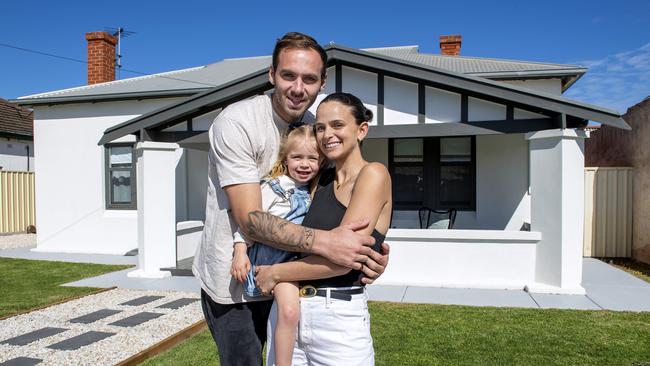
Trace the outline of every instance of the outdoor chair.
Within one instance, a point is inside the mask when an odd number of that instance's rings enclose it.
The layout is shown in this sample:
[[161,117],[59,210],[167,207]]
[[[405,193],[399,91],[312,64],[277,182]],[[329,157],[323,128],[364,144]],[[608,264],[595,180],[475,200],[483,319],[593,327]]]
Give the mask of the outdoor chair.
[[418,210],[420,225],[420,229],[452,229],[455,222],[456,214],[457,213],[456,209],[442,210],[434,210],[427,207],[423,207]]

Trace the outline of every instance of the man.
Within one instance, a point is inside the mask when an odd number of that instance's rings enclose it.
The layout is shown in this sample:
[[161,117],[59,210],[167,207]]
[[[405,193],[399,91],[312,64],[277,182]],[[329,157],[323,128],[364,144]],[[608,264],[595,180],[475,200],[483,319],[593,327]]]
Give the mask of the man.
[[193,272],[200,282],[202,289],[202,304],[205,317],[219,350],[222,365],[244,364],[249,365],[261,364],[261,353],[266,337],[266,324],[271,304],[271,300],[256,301],[243,296],[243,286],[231,277],[230,270],[233,251],[233,231],[238,227],[250,239],[289,251],[310,253],[320,255],[335,263],[354,269],[361,269],[366,276],[363,282],[370,283],[384,271],[388,258],[388,247],[384,246],[382,256],[368,247],[375,242],[372,237],[354,232],[368,225],[366,221],[328,231],[316,230],[293,224],[275,216],[261,211],[260,179],[269,171],[277,156],[282,135],[292,123],[313,123],[313,116],[307,111],[325,85],[327,55],[312,37],[299,33],[288,33],[276,43],[268,79],[275,88],[272,96],[264,95],[235,103],[225,108],[215,120],[209,131],[210,144],[208,173],[209,177],[205,225],[201,243],[195,256]]

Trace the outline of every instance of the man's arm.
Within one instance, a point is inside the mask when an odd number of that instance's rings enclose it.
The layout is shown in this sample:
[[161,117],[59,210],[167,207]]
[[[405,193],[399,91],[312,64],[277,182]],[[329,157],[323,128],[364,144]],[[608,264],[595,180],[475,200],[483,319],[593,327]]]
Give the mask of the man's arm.
[[[333,263],[323,257],[315,255],[311,255],[298,260],[280,263],[268,266],[256,266],[256,282],[263,294],[270,294],[277,283],[281,282],[309,280],[328,278],[341,275],[348,273],[350,269]],[[362,270],[365,276],[360,280],[365,284],[371,284],[384,270],[388,262],[388,256],[389,248],[387,244],[382,243],[382,253],[371,252],[372,260],[364,263]]]
[[261,210],[261,196],[260,185],[256,183],[246,183],[227,186],[223,188],[228,198],[232,216],[246,237],[288,251],[303,252],[321,255],[334,263],[353,269],[362,269],[362,264],[372,260],[368,257],[372,250],[369,246],[374,245],[374,239],[369,235],[355,232],[368,226],[368,220],[354,222],[329,231],[318,230],[301,226],[290,222]]

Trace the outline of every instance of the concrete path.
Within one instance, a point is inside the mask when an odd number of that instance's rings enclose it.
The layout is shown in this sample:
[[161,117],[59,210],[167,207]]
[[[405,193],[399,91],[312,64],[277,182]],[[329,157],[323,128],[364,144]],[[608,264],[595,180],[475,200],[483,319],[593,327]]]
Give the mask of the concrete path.
[[650,284],[621,270],[595,259],[585,259],[583,270],[583,280],[582,284],[587,293],[587,297],[604,309],[626,311],[650,311]]
[[[529,293],[522,290],[501,290],[471,289],[373,285],[368,287],[370,299],[376,301],[481,306],[566,309],[632,311],[650,311],[650,284],[599,260],[587,257],[583,261],[583,285],[587,295],[558,295]],[[187,292],[199,292],[201,288],[194,277],[172,277],[161,279],[143,279],[126,277],[133,268],[65,284],[67,286],[86,286],[104,288],[116,286],[120,288],[144,290],[169,290]],[[33,252],[28,249],[0,250],[0,257],[12,257],[32,259],[113,264],[137,264],[137,257],[50,253]]]
[[136,268],[109,273],[65,284],[64,286],[71,286],[92,287],[105,288],[114,287],[138,290],[168,290],[200,293],[200,286],[196,278],[189,276],[176,276],[158,279],[131,278],[126,275]]
[[650,311],[650,284],[599,260],[586,257],[583,261],[583,286],[586,291],[586,295],[559,295],[530,293],[523,291],[474,289],[434,288],[407,286],[369,286],[368,291],[372,300],[411,303],[450,304],[457,305],[480,306],[569,309],[590,310],[640,311]]

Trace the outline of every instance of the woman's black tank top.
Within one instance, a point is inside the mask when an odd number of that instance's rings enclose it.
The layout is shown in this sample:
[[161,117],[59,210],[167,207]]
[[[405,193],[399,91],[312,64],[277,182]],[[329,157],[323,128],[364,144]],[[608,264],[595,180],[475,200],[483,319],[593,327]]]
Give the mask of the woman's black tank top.
[[[334,185],[331,181],[329,184],[321,187],[316,191],[309,210],[302,223],[303,226],[323,230],[330,230],[339,226],[347,209],[336,197],[334,191]],[[364,285],[359,281],[362,275],[361,271],[353,270],[346,274],[331,278],[317,280],[301,281],[300,286],[311,285],[315,287],[346,287]],[[374,229],[371,235],[375,238],[374,250],[380,253],[380,247],[386,237]]]

